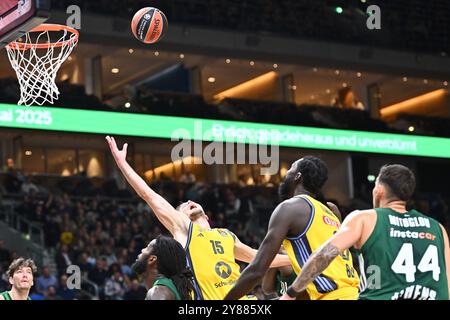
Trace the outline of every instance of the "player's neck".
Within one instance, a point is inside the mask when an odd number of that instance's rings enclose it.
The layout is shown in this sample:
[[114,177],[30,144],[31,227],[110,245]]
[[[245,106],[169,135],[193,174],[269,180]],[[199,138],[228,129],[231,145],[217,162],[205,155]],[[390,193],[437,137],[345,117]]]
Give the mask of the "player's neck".
[[198,219],[194,222],[202,228],[209,229],[211,228],[209,223],[206,219],[202,218],[200,218]]
[[399,213],[405,213],[409,211],[406,208],[406,202],[398,200],[390,200],[388,199],[380,202],[380,207],[383,208],[389,208]]
[[27,289],[20,290],[13,287],[10,292],[9,292],[12,299],[13,300],[27,300],[29,295],[29,290]]
[[303,186],[299,185],[295,188],[294,192],[294,196],[305,195],[309,196],[313,198],[315,198],[315,195],[305,189]]
[[145,285],[146,289],[148,290],[152,288],[156,280],[163,278],[165,278],[165,276],[161,274],[155,269],[156,270],[153,270],[149,271],[149,273],[146,278]]

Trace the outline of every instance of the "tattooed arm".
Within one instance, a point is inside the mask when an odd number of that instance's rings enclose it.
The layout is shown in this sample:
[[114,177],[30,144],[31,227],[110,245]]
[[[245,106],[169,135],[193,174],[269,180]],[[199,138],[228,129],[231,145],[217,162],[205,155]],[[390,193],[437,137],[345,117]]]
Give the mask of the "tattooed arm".
[[363,229],[363,222],[364,216],[361,212],[355,211],[346,218],[337,233],[326,242],[322,247],[312,254],[304,266],[301,273],[297,277],[296,279],[288,289],[286,294],[281,297],[280,300],[294,300],[302,291],[306,289],[307,285],[316,279],[331,263],[341,252],[355,245],[360,241]]

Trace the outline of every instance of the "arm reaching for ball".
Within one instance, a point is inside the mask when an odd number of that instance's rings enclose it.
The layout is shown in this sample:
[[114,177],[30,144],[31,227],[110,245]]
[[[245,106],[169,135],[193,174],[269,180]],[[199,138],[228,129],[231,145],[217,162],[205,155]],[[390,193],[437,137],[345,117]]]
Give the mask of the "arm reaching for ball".
[[136,192],[152,209],[158,219],[174,237],[180,232],[183,236],[187,235],[188,228],[190,221],[188,217],[179,212],[167,201],[161,196],[149,187],[145,181],[138,175],[126,161],[128,143],[125,143],[121,151],[118,147],[115,140],[113,137],[107,136],[106,138],[112,154],[118,167],[128,182]]

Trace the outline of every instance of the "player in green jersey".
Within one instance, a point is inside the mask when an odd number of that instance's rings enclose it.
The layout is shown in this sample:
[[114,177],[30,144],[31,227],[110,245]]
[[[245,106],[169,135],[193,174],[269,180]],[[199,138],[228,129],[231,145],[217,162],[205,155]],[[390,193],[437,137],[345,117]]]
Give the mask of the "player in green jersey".
[[29,259],[22,258],[18,258],[12,262],[7,271],[7,273],[11,287],[11,290],[0,293],[0,300],[30,300],[29,295],[30,290],[34,283],[34,275],[37,270],[36,266],[33,260]]
[[[360,252],[362,283],[360,299],[383,300],[416,299],[449,300],[450,274],[450,253],[448,236],[444,228],[435,220],[415,210],[406,210],[406,203],[412,197],[415,187],[415,178],[413,173],[407,168],[401,165],[388,165],[382,167],[376,181],[373,191],[373,203],[375,209],[352,212],[345,220],[337,233],[309,258],[300,274],[281,299],[286,300],[295,298],[305,287],[325,270],[338,254],[352,246]],[[366,271],[370,278],[365,276]]]
[[192,280],[192,273],[187,267],[186,253],[182,246],[172,238],[160,235],[149,243],[147,247],[143,249],[132,267],[133,271],[141,277],[148,291],[146,296],[146,300],[192,300],[192,293],[193,287]]

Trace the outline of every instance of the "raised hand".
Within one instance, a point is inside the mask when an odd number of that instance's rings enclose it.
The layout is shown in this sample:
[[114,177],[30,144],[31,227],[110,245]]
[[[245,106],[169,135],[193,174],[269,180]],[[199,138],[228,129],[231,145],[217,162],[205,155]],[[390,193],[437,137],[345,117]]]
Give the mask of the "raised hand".
[[123,146],[122,150],[118,149],[116,142],[114,138],[109,136],[106,136],[106,141],[107,141],[110,148],[112,154],[117,164],[121,163],[126,162],[127,150],[128,145],[126,142]]

